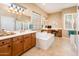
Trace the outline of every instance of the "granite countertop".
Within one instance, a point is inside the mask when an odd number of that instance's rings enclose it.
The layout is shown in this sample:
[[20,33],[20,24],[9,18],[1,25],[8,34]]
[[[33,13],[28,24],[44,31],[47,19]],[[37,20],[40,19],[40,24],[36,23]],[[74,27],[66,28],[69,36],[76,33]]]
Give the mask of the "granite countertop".
[[62,28],[44,28],[41,30],[62,30]]
[[14,31],[15,34],[6,36],[2,36],[1,35],[0,40],[2,40],[14,37],[27,34],[34,33],[37,31],[24,31],[20,32],[18,31]]

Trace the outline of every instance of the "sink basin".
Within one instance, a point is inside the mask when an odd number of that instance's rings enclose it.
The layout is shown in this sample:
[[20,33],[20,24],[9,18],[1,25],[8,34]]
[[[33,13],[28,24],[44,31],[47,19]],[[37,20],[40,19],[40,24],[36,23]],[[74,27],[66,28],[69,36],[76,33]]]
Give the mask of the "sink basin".
[[0,34],[0,38],[2,36],[14,35],[16,33],[10,32],[1,32]]

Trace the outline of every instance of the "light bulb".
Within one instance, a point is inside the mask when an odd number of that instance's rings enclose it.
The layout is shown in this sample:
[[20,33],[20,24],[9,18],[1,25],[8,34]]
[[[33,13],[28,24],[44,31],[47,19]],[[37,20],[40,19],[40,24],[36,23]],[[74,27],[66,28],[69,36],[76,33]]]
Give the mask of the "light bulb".
[[13,13],[15,13],[14,9],[12,12]]
[[17,12],[17,9],[13,10],[16,12]]
[[11,10],[13,10],[13,8],[11,7],[8,8]]
[[19,10],[20,13],[23,11]]
[[9,13],[12,11],[8,10],[8,14]]

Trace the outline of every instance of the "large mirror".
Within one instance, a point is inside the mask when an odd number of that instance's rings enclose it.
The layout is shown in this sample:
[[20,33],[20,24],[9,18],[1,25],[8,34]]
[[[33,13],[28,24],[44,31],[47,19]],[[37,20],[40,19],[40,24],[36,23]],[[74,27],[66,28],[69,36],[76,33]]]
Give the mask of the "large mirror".
[[4,10],[3,12],[1,8],[0,12],[1,10],[0,15],[0,29],[4,29],[8,31],[13,31],[24,30],[28,30],[29,29],[29,25],[31,21],[31,17],[30,16],[22,15],[17,15],[12,13],[8,13],[7,11],[3,9]]
[[31,17],[30,16],[22,15],[18,16],[17,14],[16,19],[16,30],[28,30],[29,28],[29,24],[31,21]]
[[[20,14],[14,13],[14,12],[9,10],[9,7],[3,4],[0,4],[0,29],[4,29],[8,31],[13,31],[24,30],[28,30],[29,29],[29,25],[31,21],[31,16],[26,15],[28,16],[24,15],[26,14]],[[26,13],[25,11],[24,13]],[[9,11],[9,12],[8,13],[8,11]]]

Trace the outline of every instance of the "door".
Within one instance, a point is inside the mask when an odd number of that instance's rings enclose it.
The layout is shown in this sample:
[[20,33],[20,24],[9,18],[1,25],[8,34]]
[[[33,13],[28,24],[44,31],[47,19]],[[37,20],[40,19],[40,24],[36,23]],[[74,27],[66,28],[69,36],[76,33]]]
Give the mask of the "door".
[[77,14],[73,13],[69,13],[71,14],[67,13],[69,14],[64,14],[64,29],[67,30],[74,30],[74,19],[75,21],[74,16]]
[[10,56],[11,54],[11,44],[6,44],[2,46],[0,46],[0,56]]
[[76,40],[77,50],[77,54],[79,57],[79,3],[78,6],[78,12],[76,20],[76,33],[77,31],[76,36]]

